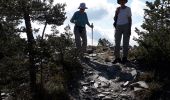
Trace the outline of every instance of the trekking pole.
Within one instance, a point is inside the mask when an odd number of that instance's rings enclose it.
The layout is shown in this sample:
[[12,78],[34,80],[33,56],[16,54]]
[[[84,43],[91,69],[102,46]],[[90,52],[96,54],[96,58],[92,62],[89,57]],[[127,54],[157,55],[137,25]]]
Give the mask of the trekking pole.
[[[93,27],[92,28],[92,58],[93,56]],[[93,26],[93,22],[92,25]]]

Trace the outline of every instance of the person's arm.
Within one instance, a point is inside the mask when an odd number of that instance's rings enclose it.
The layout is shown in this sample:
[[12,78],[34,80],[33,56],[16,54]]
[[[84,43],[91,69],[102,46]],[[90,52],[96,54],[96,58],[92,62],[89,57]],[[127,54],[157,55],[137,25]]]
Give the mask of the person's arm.
[[117,19],[118,14],[120,9],[120,7],[118,7],[115,12],[114,21],[118,20]]
[[131,16],[129,17],[128,18],[129,25],[131,28],[132,24],[132,17]]
[[70,22],[75,24],[76,22],[76,12],[75,12],[70,21]]
[[93,23],[91,26],[88,20],[87,14],[85,12],[87,23],[86,23],[89,27],[93,28]]
[[132,17],[128,17],[129,27],[129,33],[131,36],[131,31],[132,21]]
[[129,29],[129,33],[131,34],[132,21],[132,17],[131,10],[129,7],[128,17]]

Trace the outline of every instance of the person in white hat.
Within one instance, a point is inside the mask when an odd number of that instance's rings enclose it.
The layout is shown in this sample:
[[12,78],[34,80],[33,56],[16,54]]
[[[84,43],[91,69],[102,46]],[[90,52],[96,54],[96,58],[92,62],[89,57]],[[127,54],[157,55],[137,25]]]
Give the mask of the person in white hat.
[[[125,0],[117,0],[117,3],[121,6],[117,8],[115,14],[114,18],[115,24],[114,22],[115,30],[115,52],[114,50],[115,60],[114,59],[113,64],[117,63],[117,62],[125,64],[128,60],[127,59],[128,54],[129,42],[130,37],[131,33],[131,28],[132,20],[131,16],[132,16],[130,7],[125,6],[125,4],[129,1]],[[123,56],[121,60],[120,56],[120,44],[121,40],[123,34]]]
[[70,21],[70,22],[75,24],[74,29],[75,40],[76,46],[80,53],[82,54],[86,51],[87,43],[86,27],[86,23],[89,27],[93,28],[93,23],[91,26],[88,20],[87,13],[86,15],[85,9],[89,9],[87,8],[85,3],[80,3],[80,6],[78,7],[79,11],[76,11],[72,17]]

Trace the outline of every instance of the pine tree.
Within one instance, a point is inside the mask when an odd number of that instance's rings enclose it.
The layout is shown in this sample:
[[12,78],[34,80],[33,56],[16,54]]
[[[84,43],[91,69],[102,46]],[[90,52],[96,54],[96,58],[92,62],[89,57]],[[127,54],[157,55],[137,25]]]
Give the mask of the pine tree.
[[147,9],[144,9],[145,13],[144,14],[144,22],[141,26],[144,30],[145,31],[140,31],[140,30],[136,28],[136,32],[138,33],[139,37],[140,38],[136,39],[139,44],[138,56],[143,62],[141,63],[145,63],[149,67],[153,69],[159,70],[160,69],[165,69],[169,66],[170,58],[170,1],[168,0],[156,0],[153,2],[146,2]]
[[[26,46],[28,56],[29,58],[29,63],[30,87],[32,95],[32,99],[35,100],[36,98],[36,79],[35,52],[36,47],[35,40],[33,34],[32,22],[34,21],[38,21],[40,23],[45,23],[45,28],[47,24],[62,25],[65,19],[66,19],[64,10],[65,4],[57,4],[53,6],[53,0],[1,0],[0,3],[0,11],[1,9],[0,15],[1,29],[3,29],[2,33],[6,32],[5,35],[4,34],[5,38],[9,38],[10,37],[6,36],[6,33],[12,34],[22,32],[26,32],[27,36],[27,48]],[[25,22],[25,26],[21,29],[19,29],[15,26],[17,26],[24,21]],[[7,30],[10,32],[7,32],[5,31]]]
[[105,38],[102,39],[101,37],[98,41],[98,45],[101,46],[111,47],[109,46],[113,45]]

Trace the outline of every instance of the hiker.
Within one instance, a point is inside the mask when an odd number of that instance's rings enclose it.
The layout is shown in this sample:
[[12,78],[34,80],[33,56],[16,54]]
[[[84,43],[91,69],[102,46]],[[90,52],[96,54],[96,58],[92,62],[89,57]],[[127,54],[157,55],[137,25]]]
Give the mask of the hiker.
[[[129,41],[131,33],[132,18],[130,17],[132,16],[131,12],[131,8],[126,6],[125,4],[129,1],[127,0],[117,0],[117,3],[121,6],[117,8],[115,12],[114,20],[115,22],[114,21],[115,31],[115,52],[114,50],[115,60],[114,59],[113,64],[118,63],[118,62],[121,63],[125,64],[128,60],[127,58],[128,54]],[[120,56],[120,45],[122,36],[123,34],[123,56],[121,60]]]
[[87,8],[85,3],[80,3],[80,6],[78,7],[79,11],[76,11],[72,17],[70,21],[70,22],[75,24],[74,29],[75,40],[76,46],[79,52],[79,53],[83,54],[86,50],[87,44],[86,27],[86,23],[89,27],[93,28],[93,23],[91,26],[88,20],[87,13],[86,15],[85,9],[89,9]]

